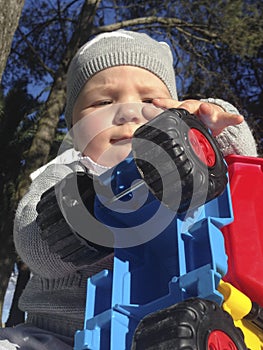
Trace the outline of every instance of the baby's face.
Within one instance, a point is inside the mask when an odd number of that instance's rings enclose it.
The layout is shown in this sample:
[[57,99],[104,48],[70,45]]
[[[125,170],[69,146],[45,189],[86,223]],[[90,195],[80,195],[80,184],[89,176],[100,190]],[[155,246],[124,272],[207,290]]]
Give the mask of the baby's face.
[[103,70],[92,77],[86,84],[81,91],[76,101],[73,111],[73,133],[75,143],[84,156],[88,156],[94,161],[102,165],[109,166],[114,166],[126,158],[131,150],[131,139],[136,129],[161,113],[161,110],[153,106],[151,102],[155,98],[172,98],[165,84],[156,76],[150,72],[141,68],[130,66],[118,66]]

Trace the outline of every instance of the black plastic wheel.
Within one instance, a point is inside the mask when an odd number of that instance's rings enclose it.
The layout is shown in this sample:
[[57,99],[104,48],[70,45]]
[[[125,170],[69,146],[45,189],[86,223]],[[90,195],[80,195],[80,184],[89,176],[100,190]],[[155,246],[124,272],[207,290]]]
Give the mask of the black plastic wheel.
[[154,195],[161,201],[170,208],[180,213],[185,211],[189,208],[193,208],[201,205],[215,198],[223,192],[227,183],[227,169],[220,150],[216,141],[204,124],[195,116],[182,109],[169,109],[136,130],[132,142],[132,149],[134,158],[139,171],[142,177]]
[[193,350],[247,350],[242,331],[234,326],[231,316],[220,308],[217,304],[209,300],[197,299],[190,299],[185,301],[148,315],[140,322],[135,331],[131,350],[178,350],[182,349]]
[[[93,186],[93,180],[86,173],[76,172],[68,175],[60,182],[48,190],[42,195],[37,207],[38,215],[36,221],[41,230],[41,238],[46,241],[50,247],[50,251],[59,255],[63,261],[72,263],[77,266],[89,265],[94,263],[109,255],[113,252],[113,248],[104,247],[96,244],[82,237],[74,228],[78,214],[80,205],[84,204],[86,208],[91,214],[90,218],[92,220],[95,192]],[[105,229],[95,218],[87,228],[87,232],[90,230],[96,230],[98,224],[100,230]],[[74,224],[71,225],[72,217],[74,217]],[[81,217],[77,220],[81,222]]]

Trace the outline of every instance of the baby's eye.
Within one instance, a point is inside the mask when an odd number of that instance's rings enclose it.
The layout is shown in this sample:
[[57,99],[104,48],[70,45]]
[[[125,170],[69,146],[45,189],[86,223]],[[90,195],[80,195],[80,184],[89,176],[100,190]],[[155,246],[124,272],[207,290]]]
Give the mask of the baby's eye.
[[105,106],[111,104],[112,102],[112,100],[100,100],[102,101],[98,101],[92,104],[94,105],[91,106],[96,107]]

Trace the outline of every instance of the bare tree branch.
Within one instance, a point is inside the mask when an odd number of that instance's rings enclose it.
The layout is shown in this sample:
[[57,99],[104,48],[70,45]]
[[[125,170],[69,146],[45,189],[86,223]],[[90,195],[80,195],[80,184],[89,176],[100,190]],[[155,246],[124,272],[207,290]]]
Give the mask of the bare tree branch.
[[[170,18],[162,17],[150,16],[148,17],[141,17],[115,23],[109,25],[93,28],[92,34],[97,34],[103,32],[108,32],[116,30],[127,27],[130,27],[138,25],[151,25],[155,24],[164,27],[168,28],[172,28],[176,27],[177,29],[182,31],[182,28],[187,28],[192,29],[210,39],[217,39],[219,35],[206,29],[198,24],[192,24],[176,18]],[[189,32],[184,29],[184,33],[190,36],[194,35],[190,32]],[[202,37],[196,37],[199,40],[210,41]]]
[[51,68],[47,66],[41,58],[37,51],[35,49],[33,45],[31,44],[26,35],[23,34],[19,27],[18,30],[23,39],[26,43],[32,52],[34,57],[36,58],[39,63],[39,65],[45,69],[49,74],[53,76],[55,75],[55,71],[51,69]]

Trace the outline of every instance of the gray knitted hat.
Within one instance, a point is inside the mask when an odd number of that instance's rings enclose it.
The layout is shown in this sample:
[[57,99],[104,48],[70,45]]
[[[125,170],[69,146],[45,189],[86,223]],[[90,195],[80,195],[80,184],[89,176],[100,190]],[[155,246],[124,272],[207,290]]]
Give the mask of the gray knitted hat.
[[85,44],[80,48],[71,62],[68,72],[67,81],[67,101],[65,113],[65,118],[69,129],[71,128],[73,107],[82,88],[89,79],[95,74],[107,68],[122,65],[129,65],[143,68],[148,70],[161,79],[167,87],[173,99],[177,99],[177,94],[173,64],[173,57],[169,46],[164,42],[158,42],[150,37],[146,34],[123,30],[119,30],[113,32],[100,34]]

